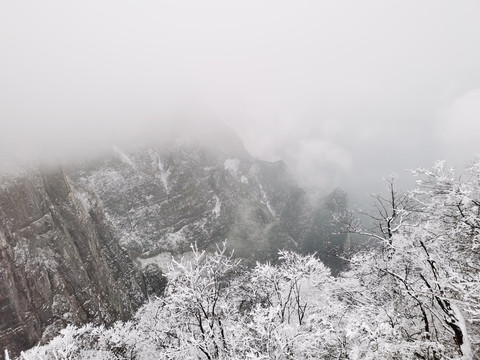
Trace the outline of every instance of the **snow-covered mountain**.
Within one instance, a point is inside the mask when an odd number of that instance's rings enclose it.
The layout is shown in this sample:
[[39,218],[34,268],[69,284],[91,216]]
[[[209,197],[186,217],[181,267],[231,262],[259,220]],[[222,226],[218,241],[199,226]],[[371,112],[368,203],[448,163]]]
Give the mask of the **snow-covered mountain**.
[[116,320],[128,318],[147,298],[146,281],[126,252],[119,245],[110,222],[105,218],[104,211],[98,199],[93,193],[82,190],[69,181],[61,169],[32,170],[12,177],[2,177],[0,191],[0,346],[9,349],[12,354],[34,345],[42,338],[46,340],[60,329],[70,323],[78,324],[92,321],[96,323],[110,323]]
[[172,256],[180,256],[189,251],[193,241],[200,248],[211,249],[224,240],[235,253],[248,261],[275,260],[279,249],[285,248],[305,252],[316,252],[327,264],[338,269],[340,263],[334,254],[342,251],[345,236],[332,235],[331,214],[346,207],[346,195],[339,190],[313,203],[307,193],[298,186],[283,162],[267,162],[256,159],[247,153],[238,138],[229,129],[217,127],[214,137],[197,134],[127,146],[112,146],[111,151],[95,158],[75,162],[61,168],[34,167],[2,178],[0,196],[0,343],[14,353],[33,345],[39,340],[69,323],[107,322],[129,317],[152,292],[161,292],[164,282],[160,270]]
[[332,213],[346,207],[346,196],[342,191],[336,191],[320,201],[313,203],[306,192],[299,187],[283,162],[269,162],[256,159],[247,153],[236,136],[227,132],[223,137],[230,137],[229,144],[239,144],[227,150],[194,138],[175,140],[166,145],[144,145],[126,148],[114,147],[111,153],[96,162],[81,163],[68,168],[69,177],[76,183],[96,193],[104,206],[107,218],[113,223],[122,246],[144,265],[152,262],[155,256],[160,264],[163,259],[189,251],[192,242],[203,248],[213,247],[224,240],[239,256],[254,260],[275,259],[278,249],[285,248],[301,251],[321,251],[320,257],[327,259],[328,243],[337,242],[341,245],[344,238],[332,236],[333,227],[329,223]]

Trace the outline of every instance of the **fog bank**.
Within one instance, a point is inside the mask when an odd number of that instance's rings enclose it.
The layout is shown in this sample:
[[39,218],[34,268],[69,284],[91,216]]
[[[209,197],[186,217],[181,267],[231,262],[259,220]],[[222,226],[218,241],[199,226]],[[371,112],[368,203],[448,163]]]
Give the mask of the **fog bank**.
[[405,178],[404,169],[431,165],[435,159],[446,159],[455,164],[467,163],[479,149],[476,135],[480,130],[480,4],[476,1],[315,1],[203,1],[181,0],[173,2],[142,0],[137,1],[89,0],[76,3],[57,0],[35,1],[7,1],[0,3],[0,158],[37,155],[52,157],[72,153],[95,151],[112,142],[126,142],[161,132],[165,121],[188,117],[205,129],[210,119],[221,120],[233,128],[253,155],[269,160],[284,159],[303,185],[331,189],[339,185],[361,196],[378,189],[384,176],[395,173]]

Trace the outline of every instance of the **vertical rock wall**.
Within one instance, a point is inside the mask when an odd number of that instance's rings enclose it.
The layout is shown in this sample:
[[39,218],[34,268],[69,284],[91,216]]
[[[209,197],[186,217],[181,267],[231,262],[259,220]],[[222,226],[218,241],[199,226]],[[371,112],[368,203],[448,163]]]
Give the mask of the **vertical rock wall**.
[[95,196],[72,185],[65,176],[61,169],[48,169],[10,178],[2,178],[0,189],[0,348],[7,348],[12,355],[34,345],[43,338],[47,340],[68,323],[80,324],[91,321],[97,323],[110,323],[118,319],[125,319],[141,305],[146,296],[142,277],[124,250],[119,246],[109,222],[104,218],[103,209]]

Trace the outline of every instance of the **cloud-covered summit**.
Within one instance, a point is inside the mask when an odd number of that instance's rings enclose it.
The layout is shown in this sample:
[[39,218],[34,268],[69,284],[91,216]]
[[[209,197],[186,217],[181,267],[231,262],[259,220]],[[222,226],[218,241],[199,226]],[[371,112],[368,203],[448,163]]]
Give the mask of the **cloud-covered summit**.
[[306,184],[330,188],[340,185],[363,193],[375,190],[382,176],[420,165],[429,166],[436,158],[468,159],[478,150],[471,134],[477,133],[480,121],[476,121],[480,101],[476,95],[480,86],[480,21],[480,5],[475,1],[382,1],[376,0],[331,2],[291,1],[203,1],[181,0],[173,2],[142,0],[138,1],[88,0],[76,3],[53,0],[38,2],[3,1],[0,5],[0,157],[17,156],[22,152],[52,155],[99,147],[110,141],[152,134],[149,129],[194,103],[233,127],[254,155],[271,160],[283,158]]

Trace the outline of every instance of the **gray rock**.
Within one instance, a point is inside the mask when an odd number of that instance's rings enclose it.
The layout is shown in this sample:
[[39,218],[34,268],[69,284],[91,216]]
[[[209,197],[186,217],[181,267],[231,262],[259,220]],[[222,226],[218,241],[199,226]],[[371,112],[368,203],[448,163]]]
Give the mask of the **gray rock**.
[[73,185],[66,177],[61,169],[43,169],[18,177],[1,179],[0,198],[0,347],[5,348],[13,355],[36,344],[40,339],[46,341],[68,323],[81,324],[88,322],[101,323],[111,323],[118,319],[126,319],[142,304],[146,295],[141,275],[130,259],[126,251],[119,246],[110,223],[105,219],[104,212],[96,196]]
[[64,168],[40,168],[33,166],[28,170],[16,169],[14,174],[0,177],[0,348],[8,348],[13,355],[42,341],[47,341],[68,323],[81,324],[88,322],[109,324],[118,319],[127,319],[148,297],[161,295],[166,283],[159,261],[187,253],[194,242],[201,249],[212,249],[223,241],[247,262],[277,260],[278,249],[289,249],[307,253],[315,253],[337,272],[342,265],[337,255],[343,251],[345,236],[333,235],[332,214],[346,209],[346,195],[339,190],[315,202],[296,183],[283,162],[268,162],[255,159],[246,152],[238,138],[229,131],[218,128],[214,138],[178,138],[129,147],[113,147],[112,151],[96,158],[75,162]]
[[[346,195],[340,191],[335,194],[339,205],[335,208],[330,205],[333,194],[313,203],[306,192],[298,186],[283,162],[267,162],[253,158],[239,145],[226,151],[194,139],[183,140],[160,145],[152,144],[114,150],[95,162],[87,161],[69,167],[68,174],[76,182],[96,193],[104,206],[106,215],[114,225],[121,244],[136,258],[142,260],[165,252],[175,256],[189,251],[191,244],[195,242],[198,247],[208,249],[225,240],[238,256],[252,260],[275,260],[279,249],[285,248],[305,252],[319,252],[319,256],[332,265],[340,266],[339,262],[332,261],[341,250],[344,237],[331,235],[333,229],[330,224],[333,212],[346,210]],[[240,141],[233,134],[224,134],[224,138],[232,137],[231,143],[236,144]]]

